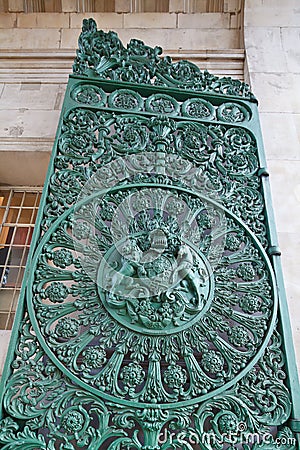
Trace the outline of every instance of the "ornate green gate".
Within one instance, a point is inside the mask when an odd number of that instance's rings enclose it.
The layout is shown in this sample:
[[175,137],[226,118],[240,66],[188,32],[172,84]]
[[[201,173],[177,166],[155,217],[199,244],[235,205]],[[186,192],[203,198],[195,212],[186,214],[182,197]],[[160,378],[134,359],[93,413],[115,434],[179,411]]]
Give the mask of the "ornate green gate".
[[244,83],[227,78],[218,78],[186,61],[173,63],[169,57],[160,58],[161,49],[148,47],[134,39],[125,49],[116,34],[97,31],[95,21],[85,19],[72,75],[69,81],[34,237],[2,383],[2,420],[0,424],[1,449],[89,450],[174,449],[298,449],[300,398],[295,364],[269,193],[268,177],[260,133],[256,100]]

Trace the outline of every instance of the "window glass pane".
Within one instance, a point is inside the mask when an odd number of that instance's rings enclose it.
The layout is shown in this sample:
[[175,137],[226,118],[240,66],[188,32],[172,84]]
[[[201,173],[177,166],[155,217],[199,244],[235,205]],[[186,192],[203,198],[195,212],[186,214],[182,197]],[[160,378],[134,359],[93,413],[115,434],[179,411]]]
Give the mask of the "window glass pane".
[[12,206],[20,206],[22,204],[24,195],[24,192],[14,192],[10,202],[11,207]]
[[0,329],[10,329],[12,325],[26,264],[35,221],[38,209],[40,198],[40,192],[31,190],[17,191],[13,189],[5,189],[3,187],[0,191],[0,219],[1,223],[0,234]]
[[25,208],[23,207],[20,211],[20,216],[18,221],[19,223],[23,223],[27,224],[31,223],[33,215],[34,215],[34,209],[32,208]]
[[0,329],[5,329],[9,328],[7,327],[7,323],[8,315],[5,313],[0,312]]
[[8,271],[7,280],[5,287],[13,288],[14,287],[21,287],[21,281],[23,277],[24,268],[9,266],[7,266]]
[[10,191],[8,191],[0,190],[0,210],[6,207],[8,203],[9,197],[9,195]]
[[24,206],[27,207],[36,207],[37,197],[36,193],[30,193],[26,192],[25,194],[24,201]]

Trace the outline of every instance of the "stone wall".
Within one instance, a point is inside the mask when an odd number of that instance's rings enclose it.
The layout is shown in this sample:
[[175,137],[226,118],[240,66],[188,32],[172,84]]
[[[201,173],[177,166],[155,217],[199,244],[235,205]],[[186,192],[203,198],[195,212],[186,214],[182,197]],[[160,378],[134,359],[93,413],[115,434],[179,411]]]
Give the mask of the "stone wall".
[[[164,13],[76,13],[72,12],[54,13],[28,13],[18,12],[24,3],[10,0],[9,4],[10,10],[15,12],[0,14],[0,184],[19,185],[42,185],[43,183],[56,130],[68,75],[71,70],[83,19],[92,15],[101,29],[116,31],[125,45],[132,38],[142,39],[150,46],[161,45],[167,54],[171,54],[175,59],[186,58],[218,75],[234,76],[239,78],[243,76],[244,51],[240,47],[240,8],[237,1],[228,2],[225,12],[187,14],[182,12],[183,2],[170,3],[171,8],[178,12]],[[22,168],[19,164],[20,152],[22,152]],[[68,11],[67,3],[63,4]]]
[[253,91],[259,100],[259,107],[262,130],[270,177],[278,236],[282,254],[283,269],[294,340],[297,356],[298,368],[300,368],[300,252],[300,101],[300,6],[298,0],[247,0],[245,4],[244,38],[249,80]]
[[239,15],[229,13],[198,13],[194,14],[174,13],[137,13],[133,14],[121,13],[16,13],[0,14],[0,49],[75,49],[83,19],[92,15],[100,28],[106,31],[112,29],[118,33],[122,41],[126,44],[133,36],[143,40],[150,46],[160,45],[166,50],[172,49],[183,50],[240,48],[240,35],[237,31],[239,27]]

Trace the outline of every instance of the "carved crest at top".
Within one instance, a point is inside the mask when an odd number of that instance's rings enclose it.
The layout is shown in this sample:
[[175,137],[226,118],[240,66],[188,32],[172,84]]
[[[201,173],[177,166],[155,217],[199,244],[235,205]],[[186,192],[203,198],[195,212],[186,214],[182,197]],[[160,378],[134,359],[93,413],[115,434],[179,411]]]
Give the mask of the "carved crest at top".
[[125,48],[115,32],[110,31],[106,33],[101,30],[97,30],[96,22],[92,19],[84,19],[82,31],[78,42],[79,46],[73,67],[73,74],[111,80],[142,84],[149,84],[183,89],[245,98],[251,100],[256,100],[247,84],[229,77],[218,77],[206,71],[202,71],[193,63],[183,60],[173,63],[169,56],[161,57],[162,48],[157,46],[153,48],[145,45],[142,41],[132,38]]

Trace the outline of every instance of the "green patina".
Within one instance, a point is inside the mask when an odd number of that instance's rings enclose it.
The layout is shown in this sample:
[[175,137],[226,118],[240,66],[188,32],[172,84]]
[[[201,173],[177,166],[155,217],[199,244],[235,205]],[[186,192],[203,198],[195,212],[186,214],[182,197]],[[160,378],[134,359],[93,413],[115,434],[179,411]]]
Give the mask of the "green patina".
[[93,19],[84,21],[77,54],[68,85],[34,236],[2,382],[2,420],[0,424],[0,449],[90,450],[249,449],[298,449],[299,391],[269,191],[269,187],[257,112],[257,102],[245,83],[204,73],[188,61],[173,63],[169,57],[160,57],[161,49],[148,47],[134,39],[125,48],[115,33],[98,31]]

